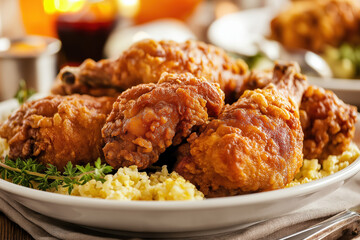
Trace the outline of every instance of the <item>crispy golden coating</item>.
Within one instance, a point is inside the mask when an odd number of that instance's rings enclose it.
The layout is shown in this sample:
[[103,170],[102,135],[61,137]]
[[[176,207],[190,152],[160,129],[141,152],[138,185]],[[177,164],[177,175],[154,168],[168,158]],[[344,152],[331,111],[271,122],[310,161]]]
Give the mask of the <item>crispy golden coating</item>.
[[33,158],[45,164],[51,163],[61,170],[70,161],[74,164],[85,164],[93,161],[102,156],[103,141],[101,137],[101,129],[105,122],[107,114],[111,112],[112,104],[115,99],[108,97],[96,98],[88,96],[72,95],[74,96],[51,96],[41,99],[32,101],[24,104],[5,121],[0,127],[0,137],[7,139],[10,147],[9,157],[14,159],[19,157],[23,159],[29,158]]
[[303,130],[305,135],[304,140],[304,157],[307,159],[324,159],[331,155],[338,155],[348,148],[354,136],[355,128],[355,124],[357,116],[357,108],[353,106],[346,104],[337,97],[333,92],[314,86],[310,86],[305,92],[303,96],[300,108],[300,117]]
[[[356,107],[347,104],[342,101],[331,91],[314,86],[309,86],[302,98],[300,106],[300,119],[304,133],[304,149],[303,147],[304,158],[309,159],[324,159],[331,155],[336,155],[340,154],[347,149],[354,136],[357,111]],[[271,72],[267,71],[252,71],[245,80],[243,90],[248,89],[264,88],[265,86],[273,81]]]
[[282,188],[292,180],[301,167],[303,159],[302,151],[303,137],[299,116],[298,105],[295,98],[290,98],[286,91],[302,93],[306,86],[306,79],[299,74],[296,66],[292,64],[286,65],[277,64],[274,70],[274,81],[275,85],[271,84],[264,89],[248,90],[233,105],[226,105],[219,118],[211,121],[200,135],[193,134],[188,140],[189,144],[180,147],[179,157],[174,170],[193,183],[208,197],[224,196],[277,189]]
[[273,81],[273,71],[272,69],[262,70],[258,70],[254,69],[248,74],[244,80],[244,83],[240,92],[239,93],[239,97],[247,90],[254,90],[259,88],[261,89],[265,87],[270,83]]
[[[300,74],[301,70],[298,64],[294,62],[289,62],[283,63],[279,62],[275,62],[274,69],[262,70],[252,70],[244,80],[244,84],[242,90],[241,88],[240,94],[244,94],[244,91],[249,90],[262,89],[266,87],[271,83],[276,84],[278,89],[283,92],[284,95],[293,99],[299,106],[301,103],[302,95],[304,91],[308,86],[307,82],[303,81],[280,81],[277,79],[286,78],[305,78],[305,76]],[[300,83],[303,86],[295,86]],[[301,91],[297,91],[300,87]],[[294,86],[290,85],[294,83]]]
[[147,167],[158,160],[159,154],[163,152],[171,145],[177,145],[186,137],[190,134],[195,127],[205,124],[209,117],[216,117],[220,112],[224,104],[224,95],[217,84],[210,83],[204,79],[197,78],[190,74],[172,74],[164,73],[157,84],[142,84],[131,88],[124,92],[118,97],[102,131],[106,144],[103,149],[106,161],[112,166],[116,168],[124,166],[137,165],[139,169],[143,169]]
[[240,88],[244,77],[247,72],[247,65],[241,60],[236,61],[232,59],[221,49],[211,45],[196,41],[187,41],[183,43],[179,43],[172,41],[164,41],[144,40],[134,44],[116,60],[102,60],[98,62],[88,59],[78,68],[66,68],[62,69],[58,76],[56,83],[52,91],[56,94],[66,95],[74,93],[89,94],[97,96],[109,95],[114,96],[120,92],[138,84],[145,83],[156,83],[163,72],[176,73],[191,73],[197,77],[204,77],[210,82],[219,84],[221,89],[225,92],[226,98],[230,101],[235,95]]
[[308,0],[306,1],[295,1],[286,9],[271,21],[271,37],[281,43],[286,47],[294,49],[298,48],[307,49],[316,52],[322,52],[327,44],[336,47],[345,42],[359,43],[360,19],[360,2],[357,0]]

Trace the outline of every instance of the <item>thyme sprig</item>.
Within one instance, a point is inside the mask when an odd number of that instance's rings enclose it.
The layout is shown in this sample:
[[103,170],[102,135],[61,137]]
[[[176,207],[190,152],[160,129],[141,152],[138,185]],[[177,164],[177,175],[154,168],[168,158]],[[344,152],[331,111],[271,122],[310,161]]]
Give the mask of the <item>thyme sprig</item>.
[[34,89],[28,88],[26,82],[23,80],[21,80],[19,84],[19,88],[17,92],[16,93],[15,97],[18,101],[20,105],[27,101],[32,95],[36,93],[36,91]]
[[67,188],[70,195],[75,185],[82,185],[93,179],[103,182],[105,181],[104,176],[108,173],[112,172],[113,167],[101,163],[101,159],[99,157],[95,162],[93,167],[89,163],[84,166],[77,165],[74,167],[72,163],[68,162],[62,174],[52,163],[45,166],[30,158],[25,160],[20,159],[12,160],[7,155],[0,163],[0,175],[2,179],[9,180],[16,184],[18,184],[26,187],[35,188],[41,190],[56,189],[60,186]]

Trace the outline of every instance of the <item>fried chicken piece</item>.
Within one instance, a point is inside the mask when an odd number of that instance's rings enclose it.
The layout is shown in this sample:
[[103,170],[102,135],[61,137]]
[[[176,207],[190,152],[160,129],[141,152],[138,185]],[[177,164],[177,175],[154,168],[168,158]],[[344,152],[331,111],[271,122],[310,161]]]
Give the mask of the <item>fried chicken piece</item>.
[[122,91],[139,84],[144,83],[156,83],[163,72],[176,73],[191,73],[197,77],[204,77],[210,82],[219,84],[221,89],[223,90],[228,101],[234,97],[241,87],[244,77],[247,72],[247,65],[241,60],[233,60],[221,49],[217,47],[197,41],[187,41],[183,43],[179,43],[172,41],[164,41],[144,40],[134,44],[116,60],[102,60],[98,62],[88,59],[79,68],[63,68],[59,74],[55,85],[52,92],[56,94],[66,95],[74,93],[89,94],[96,96],[101,96],[105,95],[116,96]]
[[307,159],[312,159],[316,158],[321,160],[326,158],[330,155],[338,155],[346,150],[354,137],[357,114],[357,107],[346,104],[342,101],[331,91],[314,86],[310,86],[305,92],[300,107],[300,117],[303,130],[305,135],[304,138],[304,157]]
[[110,112],[115,99],[108,97],[96,98],[88,96],[72,95],[74,96],[49,96],[45,98],[29,102],[24,104],[5,121],[0,127],[0,137],[7,139],[10,147],[9,157],[12,159],[18,158],[33,158],[44,164],[53,164],[61,171],[69,160],[74,164],[84,164],[95,161],[98,157],[102,157],[103,140],[101,136],[101,129],[105,123],[106,117]]
[[[181,146],[178,161],[175,166],[175,171],[194,184],[208,197],[214,197],[225,196],[270,190],[282,188],[292,180],[302,165],[303,159],[302,151],[303,141],[303,134],[299,117],[298,102],[307,84],[304,76],[298,74],[298,67],[293,64],[285,65],[277,64],[274,69],[274,81],[275,85],[271,84],[264,89],[248,90],[233,105],[226,105],[219,118],[211,121],[203,132],[197,137],[194,133],[188,140],[189,144]],[[293,93],[298,93],[294,98],[290,97]]]
[[218,116],[224,104],[224,94],[220,89],[218,85],[210,83],[203,78],[197,78],[190,74],[172,74],[164,73],[157,84],[142,84],[131,88],[121,94],[114,104],[113,110],[107,119],[106,123],[102,130],[102,134],[106,144],[103,149],[106,161],[115,168],[133,165],[137,165],[139,169],[143,169],[154,163],[158,160],[160,154],[164,152],[168,146],[180,144],[183,139],[190,135],[195,128],[206,123],[209,117],[214,117]]
[[360,19],[360,2],[357,0],[309,0],[305,1],[300,1],[292,2],[290,6],[282,12],[271,21],[271,38],[278,41],[288,48],[294,49],[298,48],[307,49],[319,53],[323,52],[326,45],[330,45],[336,47],[344,42],[359,43]]
[[273,69],[259,70],[253,69],[247,76],[244,80],[244,83],[239,93],[239,97],[247,90],[254,90],[260,88],[260,89],[264,88],[268,85],[273,81]]
[[[300,107],[300,119],[304,133],[304,149],[303,147],[304,158],[309,159],[325,159],[330,155],[338,155],[347,149],[354,136],[355,126],[357,115],[357,110],[355,106],[348,105],[342,101],[331,91],[314,86],[309,86],[303,95]],[[269,71],[252,71],[246,79],[243,87],[242,92],[248,89],[264,88],[268,84],[272,82],[273,80]]]

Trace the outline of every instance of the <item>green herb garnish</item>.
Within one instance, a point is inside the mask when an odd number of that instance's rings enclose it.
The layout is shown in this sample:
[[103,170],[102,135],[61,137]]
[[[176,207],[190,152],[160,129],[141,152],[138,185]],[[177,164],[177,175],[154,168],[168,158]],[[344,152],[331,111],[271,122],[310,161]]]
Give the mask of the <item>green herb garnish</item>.
[[19,104],[23,104],[25,102],[34,94],[35,94],[35,90],[28,88],[27,87],[26,82],[23,80],[21,80],[19,84],[19,89],[14,97],[18,100]]
[[62,174],[54,165],[49,164],[45,166],[32,159],[23,160],[19,158],[15,160],[10,160],[7,155],[0,163],[0,174],[1,178],[26,187],[35,188],[41,190],[56,189],[60,186],[68,188],[68,192],[70,195],[75,185],[82,185],[93,179],[98,181],[105,182],[104,176],[112,171],[112,167],[105,164],[101,164],[101,159],[98,158],[93,167],[89,163],[85,166],[81,166],[77,165],[73,167],[72,163],[68,162]]

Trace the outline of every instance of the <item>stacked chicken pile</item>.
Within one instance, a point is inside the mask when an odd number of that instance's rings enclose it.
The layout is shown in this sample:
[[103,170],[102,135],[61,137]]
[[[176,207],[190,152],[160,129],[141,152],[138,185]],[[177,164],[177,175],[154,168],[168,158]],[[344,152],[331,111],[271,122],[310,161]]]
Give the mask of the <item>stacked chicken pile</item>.
[[207,197],[224,196],[282,188],[292,180],[302,165],[303,157],[323,159],[332,154],[340,154],[348,147],[354,135],[357,108],[341,102],[333,93],[314,86],[309,86],[296,63],[276,63],[273,71],[261,72],[250,72],[242,61],[236,61],[227,56],[223,50],[201,42],[189,41],[182,43],[163,41],[144,40],[133,45],[116,60],[86,61],[78,68],[64,68],[59,74],[51,96],[23,104],[0,128],[0,136],[8,140],[11,158],[35,158],[45,164],[52,163],[62,170],[68,161],[78,164],[90,163],[100,157],[115,168],[134,165],[144,170],[165,155],[176,155],[176,158],[167,157],[162,162],[168,165],[174,164],[174,170],[197,186]]

